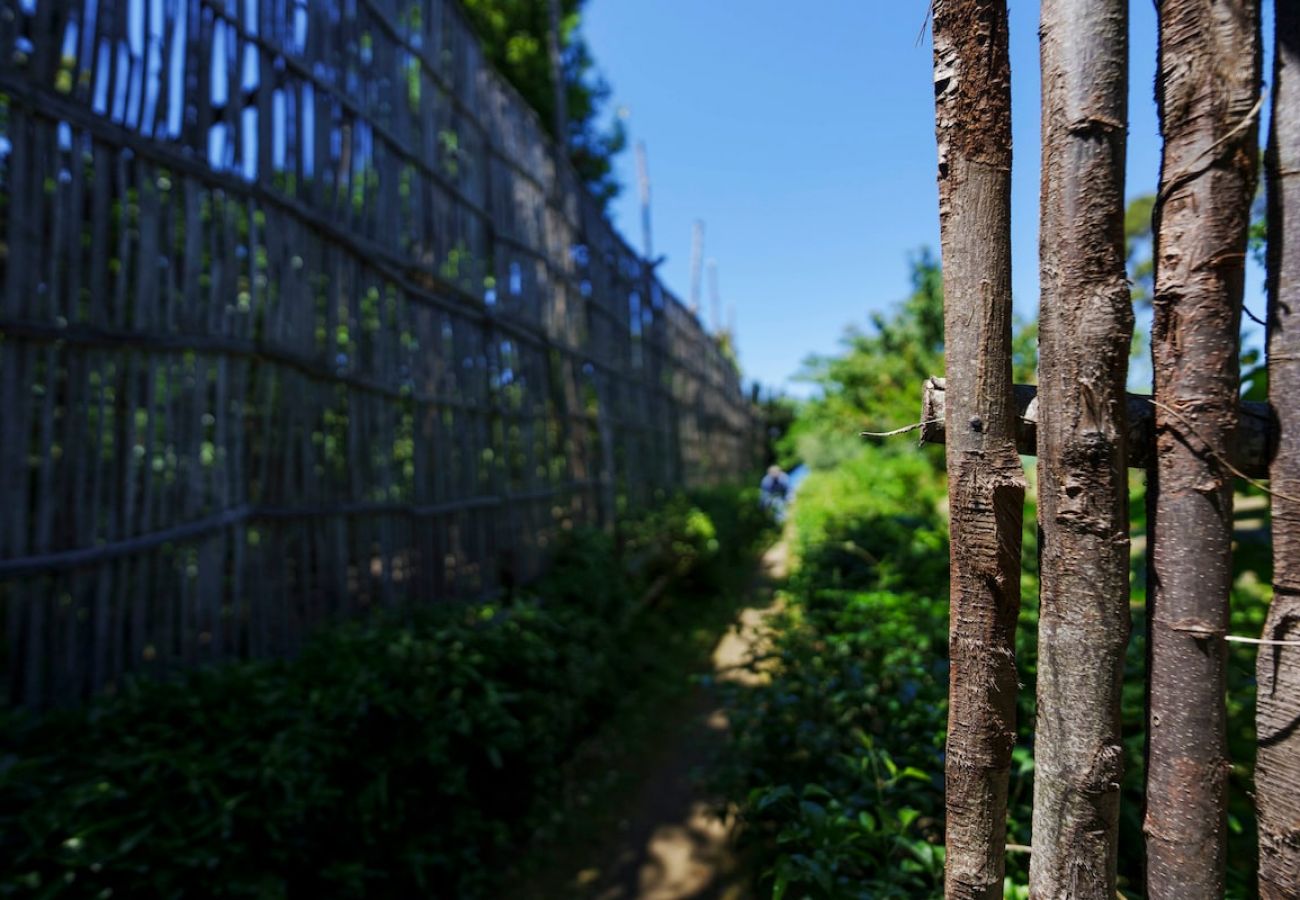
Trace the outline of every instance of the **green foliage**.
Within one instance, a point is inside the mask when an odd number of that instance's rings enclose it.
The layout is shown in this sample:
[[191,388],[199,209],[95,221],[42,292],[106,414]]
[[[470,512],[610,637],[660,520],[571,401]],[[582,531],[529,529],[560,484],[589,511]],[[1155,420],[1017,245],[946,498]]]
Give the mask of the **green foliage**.
[[1262,179],[1252,204],[1251,217],[1248,233],[1248,247],[1252,257],[1261,270],[1267,270],[1268,219],[1267,198],[1267,186]]
[[786,465],[800,460],[814,469],[831,467],[854,455],[861,442],[859,431],[887,431],[918,419],[923,379],[942,372],[943,299],[938,261],[925,249],[912,260],[912,294],[891,314],[872,314],[869,330],[850,328],[842,340],[843,352],[833,356],[814,356],[806,360],[799,378],[815,385],[818,393],[804,405],[781,445],[781,460]]
[[[765,465],[771,465],[781,460],[781,448],[796,419],[800,406],[796,400],[784,394],[772,393],[759,398],[759,406],[763,419],[766,442]],[[785,458],[784,462],[792,467],[792,461]]]
[[946,579],[946,544],[937,511],[944,492],[943,480],[932,464],[909,447],[894,449],[867,447],[835,469],[813,473],[799,489],[799,502],[793,507],[793,549],[798,566],[793,576],[794,586],[811,592],[823,588],[871,590],[920,590],[941,595]]
[[[798,378],[814,385],[817,393],[800,407],[798,414],[778,444],[778,460],[787,468],[801,461],[813,469],[831,468],[856,455],[862,431],[883,432],[916,422],[920,413],[922,388],[926,377],[943,374],[943,298],[941,273],[937,259],[925,248],[910,260],[912,293],[893,310],[869,315],[869,329],[848,328],[838,355],[808,357]],[[1016,380],[1025,384],[1035,381],[1037,342],[1036,323],[1018,322],[1013,339],[1013,369]],[[942,448],[932,448],[924,452],[935,459],[942,458]]]
[[739,804],[746,840],[762,848],[756,856],[769,862],[760,878],[773,897],[902,897],[935,895],[942,883],[942,757],[946,699],[946,527],[939,510],[943,487],[939,473],[921,458],[868,448],[839,468],[813,472],[801,487],[792,515],[798,565],[784,609],[775,622],[775,669],[756,659],[754,669],[769,678],[755,687],[732,686],[733,741],[720,763],[722,788]]
[[[242,663],[203,670],[167,682],[137,682],[83,710],[34,719],[8,713],[0,753],[0,896],[73,897],[490,897],[524,840],[546,824],[562,785],[564,765],[584,739],[638,688],[651,659],[687,628],[701,600],[751,560],[767,526],[753,492],[711,491],[692,500],[681,498],[626,529],[639,553],[636,571],[607,534],[573,534],[547,576],[527,591],[487,605],[442,607],[397,618],[339,625],[317,635],[295,661]],[[671,598],[650,609],[639,604],[651,572],[669,573]],[[660,529],[673,537],[660,543],[639,537]]]
[[1242,398],[1248,401],[1265,402],[1268,398],[1268,364],[1264,353],[1256,348],[1244,348],[1241,353],[1240,362],[1242,371],[1241,380],[1241,390]]
[[[589,48],[580,33],[581,13],[585,0],[559,0],[563,77],[569,129],[563,137],[575,169],[596,197],[606,203],[621,190],[613,175],[613,158],[626,147],[626,133],[618,118],[603,126],[599,120],[612,92],[608,84],[599,76]],[[548,50],[549,14],[547,2],[536,0],[463,0],[463,5],[490,61],[514,86],[538,114],[544,127],[554,136],[555,110],[554,74]]]
[[1012,356],[1012,374],[1013,382],[1019,384],[1037,384],[1038,338],[1038,324],[1036,320],[1026,321],[1017,315],[1013,319],[1013,328],[1011,352]]
[[795,565],[782,614],[774,621],[776,667],[756,659],[754,668],[769,678],[757,686],[732,688],[733,743],[720,764],[722,789],[738,805],[745,837],[767,863],[760,882],[774,896],[833,898],[934,895],[942,885],[942,755],[946,710],[946,527],[940,512],[944,491],[941,448],[918,454],[908,441],[864,446],[857,430],[887,430],[916,419],[923,378],[942,371],[942,292],[937,262],[925,252],[913,261],[913,294],[890,316],[874,316],[870,332],[849,332],[841,355],[809,360],[804,374],[821,392],[801,407],[783,449],[812,466],[792,509],[789,535]]
[[1153,215],[1156,199],[1155,194],[1146,194],[1133,198],[1126,208],[1124,226],[1127,265],[1134,305],[1148,309],[1153,301],[1154,285],[1153,230]]

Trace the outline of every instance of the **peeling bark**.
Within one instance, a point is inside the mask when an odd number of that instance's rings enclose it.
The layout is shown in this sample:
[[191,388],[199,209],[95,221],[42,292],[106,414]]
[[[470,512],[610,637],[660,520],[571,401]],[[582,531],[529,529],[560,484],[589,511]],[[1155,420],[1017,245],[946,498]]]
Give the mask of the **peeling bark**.
[[1148,896],[1154,899],[1222,898],[1224,891],[1227,775],[1224,687],[1231,567],[1232,476],[1224,465],[1238,424],[1239,327],[1249,209],[1256,182],[1259,80],[1259,0],[1162,0],[1157,4],[1160,38],[1157,95],[1164,145],[1160,186],[1156,209],[1156,274],[1152,346],[1157,400],[1155,464],[1150,473],[1150,530],[1148,752],[1145,819]]
[[1011,370],[1010,212],[1011,129],[1007,15],[1005,0],[935,0],[933,14],[940,215],[945,301],[945,341],[947,376],[947,454],[951,524],[950,702],[946,768],[947,898],[999,898],[1003,890],[1007,789],[1015,729],[1016,676],[1013,635],[1019,606],[1019,568],[1024,482],[1016,449]]
[[1040,573],[1034,799],[1030,894],[1033,898],[1114,898],[1122,759],[1120,705],[1125,653],[1129,635],[1129,528],[1125,437],[1127,364],[1134,318],[1125,267],[1124,193],[1127,105],[1128,0],[1042,0],[1040,29],[1043,94],[1043,156],[1041,197],[1038,434]]
[[[1300,408],[1295,399],[1300,388],[1300,228],[1292,218],[1300,215],[1300,40],[1300,8],[1294,3],[1277,3],[1272,125],[1266,170],[1269,183],[1269,304],[1268,349],[1270,399],[1277,419],[1279,438],[1270,471],[1271,487],[1277,492],[1272,501],[1275,594],[1262,637],[1273,640],[1300,640],[1300,504],[1294,498],[1300,495]],[[1293,647],[1260,647],[1257,664],[1257,720],[1258,750],[1256,774],[1260,856],[1260,895],[1267,900],[1300,897],[1300,649]]]

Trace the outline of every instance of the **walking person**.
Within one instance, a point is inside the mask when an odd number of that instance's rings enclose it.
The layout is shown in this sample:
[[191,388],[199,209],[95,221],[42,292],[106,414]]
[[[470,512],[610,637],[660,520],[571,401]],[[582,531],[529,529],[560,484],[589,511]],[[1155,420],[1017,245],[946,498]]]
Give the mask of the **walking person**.
[[772,511],[775,517],[779,522],[783,519],[790,486],[789,479],[785,472],[778,466],[772,465],[768,469],[760,484],[761,502],[764,508]]

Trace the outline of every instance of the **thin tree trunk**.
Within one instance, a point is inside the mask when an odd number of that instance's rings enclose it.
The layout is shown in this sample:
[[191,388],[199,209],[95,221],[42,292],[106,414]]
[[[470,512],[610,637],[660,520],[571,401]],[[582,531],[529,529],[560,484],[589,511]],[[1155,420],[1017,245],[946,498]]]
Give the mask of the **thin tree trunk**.
[[[1300,386],[1300,227],[1290,218],[1300,213],[1300,78],[1300,8],[1294,3],[1276,4],[1276,37],[1272,123],[1267,170],[1269,182],[1269,320],[1268,339],[1269,391],[1280,434],[1271,468],[1275,592],[1263,636],[1273,640],[1300,640],[1300,504],[1294,498],[1300,495],[1300,407],[1296,400]],[[1257,665],[1257,733],[1259,742],[1256,773],[1260,850],[1260,894],[1265,900],[1300,897],[1300,651],[1293,647],[1260,647]]]
[[946,425],[951,531],[950,701],[946,765],[947,843],[946,897],[953,898],[1002,897],[1009,765],[1015,738],[1016,675],[1013,638],[1019,605],[1019,572],[1024,484],[1016,449],[1011,369],[1010,208],[1011,130],[1007,16],[1005,0],[935,0],[933,26],[947,381]]
[[1041,279],[1038,448],[1040,556],[1041,571],[1031,894],[1036,898],[1114,898],[1122,753],[1120,707],[1125,652],[1130,629],[1128,507],[1125,439],[1127,362],[1134,323],[1125,266],[1124,195],[1127,101],[1128,0],[1042,0],[1040,29],[1043,95],[1043,152],[1040,247]]
[[1231,567],[1232,477],[1225,465],[1238,421],[1239,327],[1249,210],[1256,183],[1259,79],[1259,0],[1162,0],[1158,5],[1160,39],[1157,96],[1164,141],[1160,189],[1156,206],[1156,277],[1152,336],[1156,406],[1156,461],[1151,473],[1151,544],[1147,804],[1145,819],[1148,894],[1152,898],[1221,898],[1224,893],[1227,773],[1224,688]]

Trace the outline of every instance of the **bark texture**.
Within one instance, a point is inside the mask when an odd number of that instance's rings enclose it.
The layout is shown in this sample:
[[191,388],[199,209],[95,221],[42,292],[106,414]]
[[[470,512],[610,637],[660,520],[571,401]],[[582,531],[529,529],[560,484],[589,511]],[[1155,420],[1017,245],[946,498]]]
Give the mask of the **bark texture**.
[[[1239,424],[1229,458],[1235,467],[1251,478],[1265,479],[1269,477],[1269,463],[1273,451],[1275,430],[1271,408],[1267,402],[1239,402]],[[1129,468],[1146,469],[1150,460],[1155,408],[1149,395],[1126,394],[1127,462]],[[1014,388],[1017,422],[1017,449],[1021,455],[1034,456],[1038,454],[1038,433],[1039,403],[1037,385],[1016,384]],[[946,443],[946,430],[943,420],[946,409],[946,385],[944,379],[931,377],[925,381],[922,392],[921,443]]]
[[[1262,637],[1274,640],[1300,640],[1300,503],[1288,498],[1300,497],[1300,405],[1296,400],[1300,384],[1300,225],[1294,218],[1300,215],[1300,42],[1300,6],[1294,3],[1276,4],[1276,41],[1272,122],[1267,169],[1269,184],[1269,314],[1268,347],[1270,397],[1277,420],[1278,439],[1271,469],[1275,594]],[[1300,897],[1300,649],[1293,647],[1260,647],[1257,664],[1257,748],[1256,783],[1260,848],[1260,895],[1267,900]]]
[[1040,29],[1043,96],[1043,154],[1041,198],[1038,435],[1040,574],[1034,800],[1030,892],[1032,898],[1114,898],[1122,757],[1120,707],[1125,652],[1130,630],[1127,471],[1125,443],[1127,363],[1134,323],[1125,265],[1124,196],[1127,102],[1128,0],[1042,0]]
[[1231,567],[1232,476],[1224,465],[1238,424],[1239,328],[1249,208],[1256,184],[1259,79],[1259,0],[1162,0],[1157,4],[1160,40],[1157,95],[1164,145],[1160,186],[1156,207],[1156,275],[1152,340],[1156,399],[1156,460],[1151,472],[1150,531],[1148,754],[1145,819],[1148,896],[1154,899],[1222,898],[1224,888],[1227,775],[1224,687]]
[[1016,450],[1011,370],[1010,209],[1011,131],[1007,15],[1005,0],[935,0],[933,14],[940,215],[945,301],[945,340],[947,375],[947,455],[951,525],[950,703],[946,767],[947,898],[997,898],[1002,896],[1008,775],[1015,734],[1016,673],[1013,634],[1019,606],[1019,570],[1024,482]]

